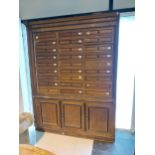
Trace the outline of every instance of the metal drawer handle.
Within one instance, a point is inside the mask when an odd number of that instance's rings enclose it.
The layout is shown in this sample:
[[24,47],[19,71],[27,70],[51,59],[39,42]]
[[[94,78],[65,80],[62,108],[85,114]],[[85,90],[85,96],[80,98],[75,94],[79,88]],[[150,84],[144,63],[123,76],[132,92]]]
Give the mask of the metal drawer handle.
[[55,64],[54,62],[53,66],[57,66],[56,62]]
[[53,56],[53,59],[56,59],[56,56]]
[[107,55],[107,58],[110,58],[111,56],[112,55]]
[[82,35],[82,32],[78,32],[78,35]]
[[58,83],[54,83],[55,86],[58,86]]
[[57,73],[57,70],[54,70],[54,73]]
[[82,51],[82,48],[78,48],[78,51]]
[[108,61],[107,66],[111,66],[111,63],[109,62]]
[[54,45],[57,43],[54,41],[51,43]]
[[77,57],[80,59],[83,57],[80,55]]
[[77,92],[80,94],[82,94],[82,91],[80,90]]
[[108,70],[107,69],[106,73],[110,73],[112,71]]
[[78,73],[82,73],[82,70],[78,70]]
[[38,39],[40,37],[37,36],[34,38]]
[[56,52],[56,49],[51,50],[54,52]]
[[88,30],[88,32],[86,32],[86,35],[90,35],[91,34]]
[[88,87],[90,87],[90,84],[85,85]]
[[107,47],[108,50],[112,50],[111,49],[110,45],[109,47]]
[[106,95],[109,96],[111,94],[108,92],[106,92]]
[[78,43],[82,43],[82,40],[78,40]]

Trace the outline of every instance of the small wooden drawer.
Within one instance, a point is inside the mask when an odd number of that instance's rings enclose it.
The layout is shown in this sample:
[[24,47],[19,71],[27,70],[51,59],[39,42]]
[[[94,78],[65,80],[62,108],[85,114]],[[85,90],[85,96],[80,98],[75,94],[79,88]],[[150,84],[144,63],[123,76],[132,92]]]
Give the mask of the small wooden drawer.
[[86,60],[92,60],[96,59],[100,60],[107,59],[107,60],[112,59],[112,54],[96,53],[89,53],[91,54],[86,54],[85,57]]
[[105,44],[103,45],[90,45],[86,47],[85,48],[85,52],[88,53],[95,53],[93,52],[98,53],[98,52],[107,53],[108,54],[109,52],[109,54],[113,52],[113,48],[112,44]]
[[81,83],[75,82],[77,83],[73,82],[61,82],[60,86],[63,87],[73,87],[77,88],[75,87],[79,88],[83,86],[83,83]]
[[45,94],[59,94],[59,89],[49,88],[38,88],[38,93]]
[[47,39],[52,38],[56,38],[56,33],[54,32],[46,32],[42,33],[35,33],[34,35],[34,39],[37,40],[43,40],[47,38]]
[[85,88],[88,89],[95,89],[93,88],[98,89],[103,89],[103,88],[108,90],[112,90],[112,82],[110,82],[104,83],[106,82],[101,83],[96,81],[97,82],[86,82],[85,84]]
[[84,41],[85,44],[96,44],[107,43],[105,42],[109,43],[113,43],[113,37],[109,35],[110,36],[99,37],[85,38]]
[[83,95],[83,90],[81,89],[68,89],[70,88],[66,89],[62,89],[61,87],[60,92],[62,94],[66,94],[71,95],[69,94],[79,95]]
[[86,89],[85,92],[86,97],[87,96],[96,97],[107,98],[107,99],[112,97],[112,93],[111,90],[106,90],[102,89],[98,90],[100,89],[91,89],[93,90],[88,89],[90,90]]
[[112,81],[112,76],[108,75],[101,75],[103,76],[99,75],[100,76],[96,75],[92,76],[85,75],[85,80],[88,81],[95,81],[93,82],[98,81]]
[[95,61],[91,60],[93,61],[86,61],[85,63],[85,67],[86,69],[97,68],[104,68],[102,67],[107,68],[113,67],[112,66],[112,61],[111,60],[99,61]]

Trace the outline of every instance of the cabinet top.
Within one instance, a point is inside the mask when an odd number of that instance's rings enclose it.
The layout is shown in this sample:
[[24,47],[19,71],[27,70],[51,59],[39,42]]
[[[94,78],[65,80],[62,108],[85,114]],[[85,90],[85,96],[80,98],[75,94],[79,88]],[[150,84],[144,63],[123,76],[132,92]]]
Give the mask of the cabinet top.
[[113,21],[117,21],[119,16],[119,13],[115,12],[112,13],[98,12],[95,13],[90,13],[74,15],[70,15],[64,16],[54,17],[38,19],[24,20],[23,22],[28,28],[33,29],[40,28],[40,26],[43,27],[52,26],[49,24],[55,24],[59,23],[64,24],[64,23],[69,22],[76,21],[78,25],[81,21],[86,20],[88,20],[88,24],[89,22],[89,20],[94,19],[101,19],[103,23],[105,18],[105,21],[107,21],[109,17],[109,20]]

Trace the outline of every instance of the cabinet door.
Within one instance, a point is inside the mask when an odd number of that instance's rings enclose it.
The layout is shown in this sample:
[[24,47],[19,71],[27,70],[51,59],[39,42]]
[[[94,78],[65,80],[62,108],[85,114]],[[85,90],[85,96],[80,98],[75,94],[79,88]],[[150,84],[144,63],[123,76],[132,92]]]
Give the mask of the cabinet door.
[[63,101],[62,104],[62,127],[66,129],[75,130],[83,130],[84,128],[84,107],[83,102],[73,101]]
[[114,105],[110,102],[103,103],[101,102],[89,102],[87,103],[86,104],[86,126],[87,132],[89,132],[93,134],[93,135],[108,136],[114,136],[114,126],[115,118]]
[[59,102],[56,100],[40,99],[36,99],[35,102],[35,115],[36,125],[40,127],[51,128],[60,128],[60,115]]

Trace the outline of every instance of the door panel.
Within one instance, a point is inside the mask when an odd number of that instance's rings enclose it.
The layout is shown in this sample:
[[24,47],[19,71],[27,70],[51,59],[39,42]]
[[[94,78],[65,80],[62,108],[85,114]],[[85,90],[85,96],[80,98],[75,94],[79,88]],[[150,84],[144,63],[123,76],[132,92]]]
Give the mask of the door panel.
[[38,120],[37,119],[37,124],[42,127],[53,128],[60,128],[60,123],[59,102],[56,100],[52,100],[40,99],[36,99],[35,102],[35,108]]
[[84,106],[82,102],[74,101],[66,101],[62,102],[62,127],[67,129],[76,130],[83,130],[84,126]]
[[115,116],[114,109],[114,105],[110,102],[103,103],[101,102],[94,103],[96,102],[87,102],[86,105],[86,126],[87,132],[91,132],[93,134],[101,135],[112,134],[110,135],[114,134],[114,120]]

